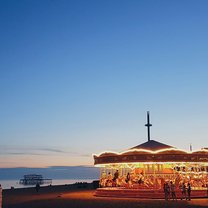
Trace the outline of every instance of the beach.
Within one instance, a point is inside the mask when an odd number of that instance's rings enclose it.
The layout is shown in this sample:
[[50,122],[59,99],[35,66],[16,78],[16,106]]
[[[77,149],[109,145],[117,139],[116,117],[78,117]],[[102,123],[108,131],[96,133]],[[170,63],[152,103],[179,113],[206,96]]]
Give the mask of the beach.
[[200,199],[194,199],[190,201],[180,201],[182,200],[174,201],[166,201],[162,199],[158,200],[152,200],[132,198],[122,198],[102,197],[98,197],[94,196],[95,190],[93,186],[89,185],[85,186],[84,184],[77,184],[72,186],[70,185],[64,185],[54,186],[42,187],[38,193],[36,192],[35,188],[31,188],[8,190],[3,190],[3,208],[42,208],[40,207],[49,208],[70,208],[108,208],[112,207],[117,208],[141,208],[150,208],[154,207],[173,208],[208,207],[208,198]]

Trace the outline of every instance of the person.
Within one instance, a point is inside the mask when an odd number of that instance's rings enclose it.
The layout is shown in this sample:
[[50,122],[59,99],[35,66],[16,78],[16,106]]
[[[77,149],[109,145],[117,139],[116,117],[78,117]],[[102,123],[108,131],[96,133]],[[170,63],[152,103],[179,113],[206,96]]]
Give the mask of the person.
[[113,186],[117,186],[117,181],[119,174],[118,170],[116,170],[116,172],[114,174],[113,182]]
[[38,191],[39,193],[40,186],[40,185],[41,184],[37,183],[35,188],[37,193]]
[[171,180],[170,184],[170,188],[171,192],[172,200],[176,200],[177,202],[177,199],[175,191],[175,185]]
[[187,195],[187,200],[189,200],[190,202],[191,198],[191,186],[189,182],[187,185],[187,193],[188,197]]
[[116,179],[118,179],[119,173],[117,169],[116,172],[115,171],[113,180],[115,183]]
[[127,184],[130,180],[130,173],[128,171],[126,178],[125,182],[126,181]]
[[169,199],[170,189],[168,182],[165,182],[163,187],[165,196],[165,200],[168,200]]
[[111,172],[109,172],[107,177],[106,184],[107,187],[112,186],[112,176]]
[[186,186],[184,182],[183,182],[181,186],[181,194],[182,192],[181,200],[183,200],[183,198],[186,199]]

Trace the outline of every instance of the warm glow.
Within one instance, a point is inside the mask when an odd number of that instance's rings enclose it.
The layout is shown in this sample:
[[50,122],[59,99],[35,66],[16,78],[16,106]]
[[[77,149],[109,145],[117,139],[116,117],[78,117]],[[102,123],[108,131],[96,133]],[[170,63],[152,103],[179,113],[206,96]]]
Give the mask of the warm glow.
[[191,164],[203,165],[207,165],[208,167],[208,162],[206,163],[202,162],[204,163],[198,162],[127,162],[129,163],[124,162],[120,162],[118,163],[110,163],[100,164],[96,164],[95,167],[104,167],[108,165],[119,165],[121,164],[125,166],[129,166],[131,164],[135,164],[133,165],[140,164],[155,164],[153,165],[162,164],[175,164],[179,165],[179,163],[182,167],[182,165]]
[[175,150],[176,151],[181,151],[188,154],[192,154],[193,153],[193,154],[200,151],[201,152],[208,152],[208,150],[206,149],[204,149],[196,151],[193,152],[184,150],[175,148],[165,148],[167,149],[162,149],[154,151],[145,149],[132,149],[121,152],[120,153],[111,151],[105,151],[100,153],[99,155],[93,154],[93,156],[99,157],[103,154],[110,153],[118,155],[120,155],[131,152],[145,152],[155,154],[167,151]]

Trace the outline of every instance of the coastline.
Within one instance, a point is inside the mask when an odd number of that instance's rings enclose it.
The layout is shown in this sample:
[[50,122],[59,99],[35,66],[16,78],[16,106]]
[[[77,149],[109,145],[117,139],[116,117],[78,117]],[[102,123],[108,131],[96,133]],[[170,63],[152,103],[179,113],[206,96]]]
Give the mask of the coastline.
[[[34,185],[25,185],[19,184],[19,179],[9,179],[11,180],[7,179],[9,180],[0,180],[0,183],[3,190],[11,189],[11,187],[14,187],[15,189],[24,188],[28,188],[36,186]],[[51,185],[55,186],[56,185],[75,184],[73,183],[80,182],[85,182],[90,183],[95,180],[98,180],[96,179],[52,179],[52,183]],[[41,187],[42,187],[50,185],[50,184],[45,184],[41,185]]]
[[66,208],[70,207],[75,208],[105,208],[109,207],[124,208],[130,207],[132,208],[136,208],[165,207],[176,208],[180,207],[187,208],[194,207],[192,208],[201,207],[207,207],[208,202],[208,198],[200,199],[194,199],[190,201],[181,200],[175,201],[166,201],[163,199],[159,200],[155,200],[132,198],[124,198],[102,197],[98,197],[94,196],[95,190],[92,183],[82,184],[77,183],[77,184],[66,185],[62,185],[41,187],[40,191],[36,192],[35,188],[30,188],[3,190],[3,208],[38,208],[42,207],[46,208],[57,207]]

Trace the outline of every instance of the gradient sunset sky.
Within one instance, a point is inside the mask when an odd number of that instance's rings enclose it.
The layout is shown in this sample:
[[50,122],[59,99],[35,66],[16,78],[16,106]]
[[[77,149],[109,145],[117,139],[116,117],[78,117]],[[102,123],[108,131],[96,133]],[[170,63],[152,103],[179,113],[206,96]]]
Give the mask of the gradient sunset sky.
[[41,167],[59,165],[93,165],[92,154],[107,150],[116,151],[122,151],[147,141],[146,129],[144,125],[146,121],[146,111],[150,110],[150,116],[152,125],[151,138],[176,147],[188,150],[191,142],[194,150],[208,146],[208,14],[208,0],[176,0],[172,1],[162,0],[72,0],[0,0],[0,167]]

